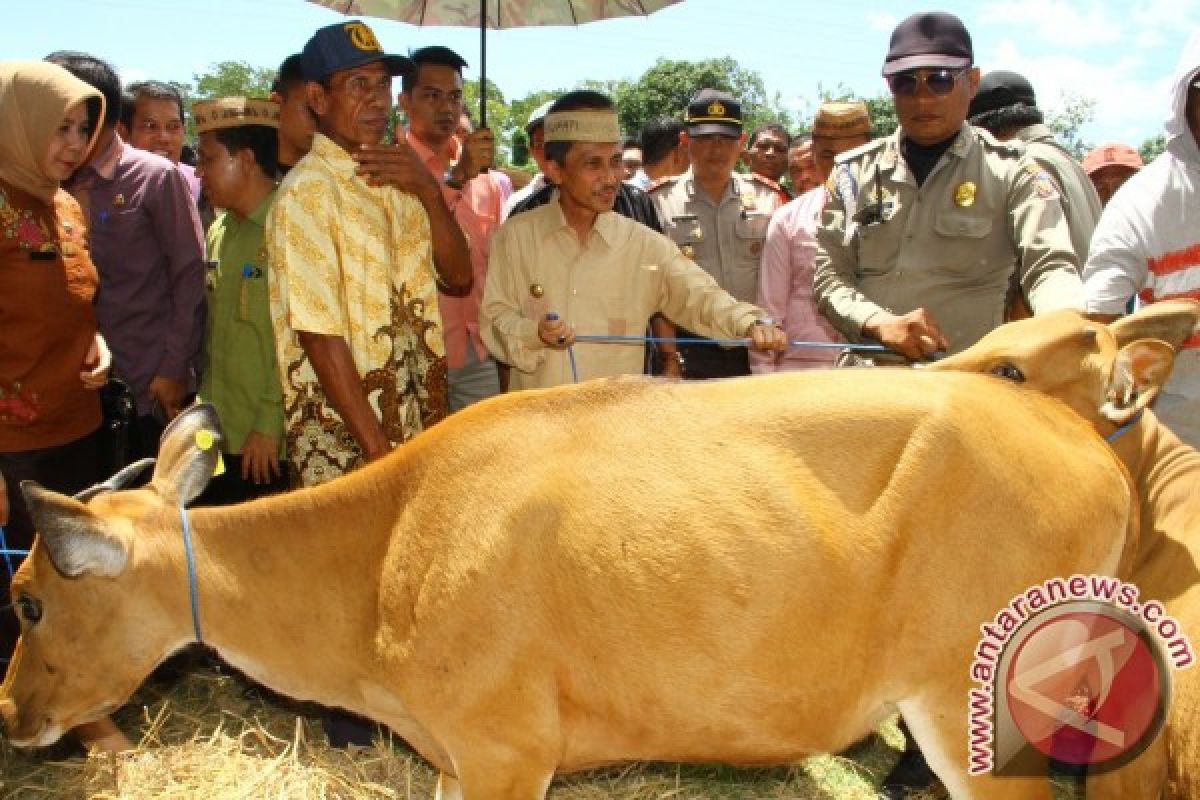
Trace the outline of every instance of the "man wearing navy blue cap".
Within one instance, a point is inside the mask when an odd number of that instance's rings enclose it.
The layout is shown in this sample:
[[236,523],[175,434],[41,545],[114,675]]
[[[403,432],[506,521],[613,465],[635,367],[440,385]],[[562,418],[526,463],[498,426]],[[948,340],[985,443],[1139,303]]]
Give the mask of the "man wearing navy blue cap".
[[[447,414],[447,369],[437,290],[464,293],[471,285],[471,266],[465,239],[444,201],[440,184],[406,143],[385,144],[392,106],[392,78],[411,69],[410,59],[385,53],[370,28],[358,20],[318,29],[300,54],[306,100],[318,123],[310,151],[294,166],[281,185],[266,224],[271,316],[284,399],[286,449],[292,485],[322,484],[381,456]],[[333,741],[361,740],[361,731],[330,731]]]
[[849,341],[876,340],[912,360],[926,358],[938,350],[956,352],[968,347],[1003,321],[1010,284],[1015,281],[1036,314],[1056,308],[1081,308],[1083,297],[1077,259],[1053,179],[1017,145],[1006,144],[967,124],[968,107],[980,81],[969,34],[957,16],[943,12],[922,12],[906,18],[894,30],[882,72],[891,90],[900,127],[894,134],[840,156],[828,183],[829,196],[818,232],[818,251],[815,263],[814,296],[820,311]]

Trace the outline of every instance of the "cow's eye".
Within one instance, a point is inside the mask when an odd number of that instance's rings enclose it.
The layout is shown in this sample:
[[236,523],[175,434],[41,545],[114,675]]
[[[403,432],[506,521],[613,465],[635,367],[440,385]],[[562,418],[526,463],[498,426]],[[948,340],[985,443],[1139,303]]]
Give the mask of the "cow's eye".
[[992,368],[991,373],[997,376],[1017,383],[1021,383],[1025,381],[1025,377],[1022,371],[1017,367],[1008,363],[1004,363]]
[[18,597],[17,604],[19,613],[22,618],[30,624],[34,624],[41,620],[42,614],[42,607],[40,601],[33,597],[27,594],[22,594]]

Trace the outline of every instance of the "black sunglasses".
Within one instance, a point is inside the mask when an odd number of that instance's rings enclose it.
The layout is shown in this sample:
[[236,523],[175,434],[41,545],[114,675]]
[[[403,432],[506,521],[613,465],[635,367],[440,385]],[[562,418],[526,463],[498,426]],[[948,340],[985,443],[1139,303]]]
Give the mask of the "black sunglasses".
[[903,96],[913,96],[918,92],[920,85],[924,84],[934,96],[947,96],[954,88],[958,80],[966,71],[965,69],[954,70],[944,69],[915,70],[898,73],[887,77],[889,87],[894,95]]

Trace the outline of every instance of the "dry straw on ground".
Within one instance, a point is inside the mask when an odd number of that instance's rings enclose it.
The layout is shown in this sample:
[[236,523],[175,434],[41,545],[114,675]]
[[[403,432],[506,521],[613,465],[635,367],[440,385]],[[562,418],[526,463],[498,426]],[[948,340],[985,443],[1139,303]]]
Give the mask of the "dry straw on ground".
[[[136,751],[120,756],[81,756],[67,743],[31,755],[0,745],[0,797],[27,800],[73,800],[77,798],[136,800],[425,800],[433,797],[435,775],[402,741],[380,738],[374,747],[350,752],[328,748],[313,710],[269,694],[237,676],[205,664],[185,663],[176,674],[153,677],[116,718],[123,729],[141,742]],[[873,800],[877,783],[897,757],[898,732],[891,725],[844,756],[821,756],[790,768],[756,769],[639,764],[562,777],[554,782],[550,800],[767,800]]]

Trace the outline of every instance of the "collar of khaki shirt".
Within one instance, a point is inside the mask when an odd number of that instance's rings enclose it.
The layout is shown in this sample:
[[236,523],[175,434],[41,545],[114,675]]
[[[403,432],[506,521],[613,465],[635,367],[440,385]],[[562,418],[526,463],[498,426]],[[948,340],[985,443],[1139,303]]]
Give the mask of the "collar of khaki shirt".
[[698,197],[718,207],[730,198],[742,198],[743,193],[738,185],[738,172],[731,173],[721,197],[714,201],[698,189],[693,170],[690,166],[680,179],[684,183],[687,193],[692,197]]
[[[903,129],[898,129],[895,133],[885,141],[879,161],[879,170],[895,170],[898,164],[902,164],[905,176],[911,171],[901,157],[901,142],[903,138]],[[970,126],[964,122],[953,143],[946,153],[964,160],[976,144],[975,139]]]
[[[539,237],[544,241],[562,232],[576,242],[580,241],[568,223],[562,210],[559,190],[555,189],[554,193],[546,206],[547,210],[539,217]],[[596,219],[591,229],[607,247],[612,248],[617,245],[619,223],[616,211],[607,211],[597,215]],[[593,240],[590,236],[584,247],[590,246]]]

